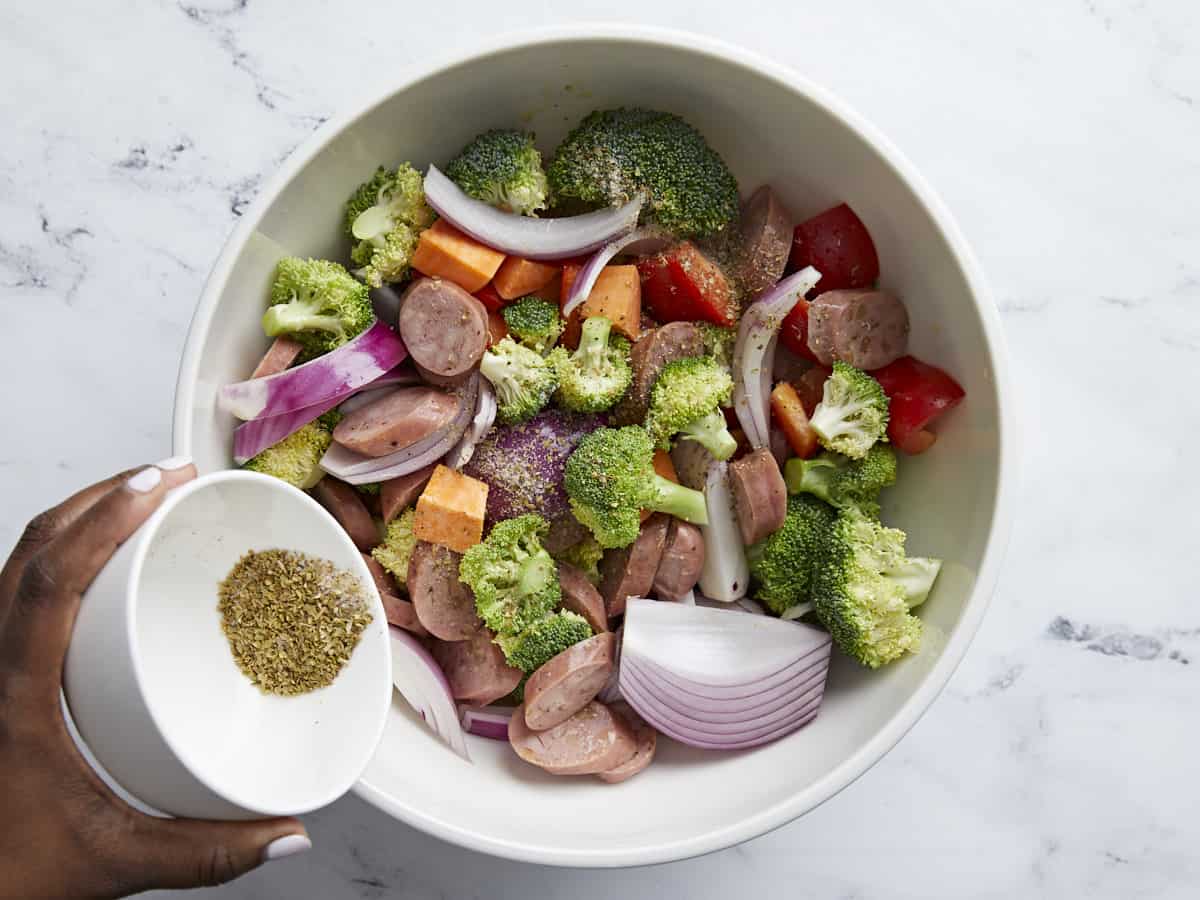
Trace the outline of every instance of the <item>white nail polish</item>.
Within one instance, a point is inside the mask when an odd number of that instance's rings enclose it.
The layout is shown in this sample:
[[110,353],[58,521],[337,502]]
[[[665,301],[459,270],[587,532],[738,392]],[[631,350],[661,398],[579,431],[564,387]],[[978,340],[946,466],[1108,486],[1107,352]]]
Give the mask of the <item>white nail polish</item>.
[[151,491],[161,483],[162,477],[161,471],[156,467],[151,466],[144,469],[128,479],[125,485],[131,490],[140,493],[147,493]]
[[284,858],[305,852],[311,849],[312,844],[308,837],[302,834],[292,834],[277,839],[268,844],[262,851],[262,861],[267,862]]
[[185,467],[191,464],[193,460],[190,456],[174,456],[156,463],[156,467],[161,470],[174,471]]

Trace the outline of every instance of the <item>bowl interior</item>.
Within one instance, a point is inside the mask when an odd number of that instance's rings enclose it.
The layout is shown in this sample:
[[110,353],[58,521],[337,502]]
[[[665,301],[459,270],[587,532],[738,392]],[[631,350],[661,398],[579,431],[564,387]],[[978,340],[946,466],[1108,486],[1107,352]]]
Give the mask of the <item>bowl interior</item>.
[[[353,786],[375,749],[389,703],[389,653],[382,609],[358,552],[327,513],[305,495],[265,476],[242,473],[200,485],[172,506],[147,544],[144,563],[133,586],[135,651],[145,699],[167,741],[198,778],[227,799],[250,811],[271,815],[307,811],[327,804]],[[262,693],[236,666],[217,611],[217,587],[244,552],[274,548],[290,549],[320,557],[363,578],[375,614],[346,666],[331,686],[303,695],[287,697]]]
[[534,130],[545,153],[589,110],[635,103],[677,112],[697,126],[731,165],[745,194],[770,181],[799,220],[845,200],[865,219],[880,252],[883,284],[906,301],[912,320],[911,352],[952,372],[967,389],[967,401],[940,422],[938,444],[922,457],[904,459],[886,505],[886,519],[909,533],[909,552],[947,560],[935,592],[921,612],[929,633],[920,654],[875,673],[837,659],[820,717],[791,737],[757,750],[723,754],[699,752],[663,740],[657,761],[642,775],[615,788],[587,779],[555,779],[523,764],[504,746],[472,738],[473,766],[439,745],[397,698],[379,752],[364,777],[362,793],[394,814],[450,840],[502,855],[568,865],[618,865],[662,861],[719,848],[757,834],[813,807],[862,772],[902,735],[945,682],[977,624],[991,587],[978,581],[991,538],[1002,466],[996,352],[976,284],[943,219],[929,208],[927,192],[899,171],[893,158],[830,107],[836,104],[705,44],[635,33],[623,36],[553,37],[480,55],[421,78],[364,113],[301,159],[220,261],[199,312],[181,378],[176,429],[177,450],[191,452],[204,469],[228,467],[233,421],[215,410],[212,393],[223,382],[244,378],[265,346],[258,324],[273,264],[281,253],[345,256],[340,214],[346,195],[381,162],[442,163],[479,130],[517,125]]

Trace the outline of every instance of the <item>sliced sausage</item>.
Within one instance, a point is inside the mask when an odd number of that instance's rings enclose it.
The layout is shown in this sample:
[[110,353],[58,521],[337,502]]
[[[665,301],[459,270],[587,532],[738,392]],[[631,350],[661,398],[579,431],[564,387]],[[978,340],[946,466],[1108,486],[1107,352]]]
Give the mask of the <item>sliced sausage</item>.
[[398,320],[399,333],[415,363],[437,376],[450,377],[465,373],[480,361],[488,342],[487,316],[485,307],[473,296],[452,282],[433,278],[420,278],[405,291]]
[[473,594],[459,579],[460,555],[440,545],[418,540],[410,559],[406,582],[410,597],[420,621],[429,632],[444,641],[461,641],[474,638],[483,625],[477,615]]
[[654,384],[662,370],[669,362],[687,357],[704,355],[704,345],[700,329],[692,322],[672,322],[641,336],[631,349],[632,382],[624,398],[610,413],[610,422],[614,425],[626,425],[641,424],[645,418]]
[[393,576],[372,556],[368,553],[362,553],[361,555],[372,577],[374,584],[381,595],[389,594],[394,595],[399,594],[399,589]]
[[386,619],[390,624],[421,636],[428,636],[429,632],[424,627],[416,614],[413,604],[409,601],[389,593],[381,593],[381,598],[385,612]]
[[778,466],[782,469],[788,459],[794,455],[786,434],[773,423],[769,428],[769,448]]
[[472,370],[468,370],[453,376],[443,376],[422,367],[414,362],[414,368],[421,380],[430,385],[451,389],[457,388],[464,384],[470,377]]
[[859,369],[872,370],[888,365],[906,353],[909,330],[909,319],[904,303],[889,293],[878,290],[861,293],[848,304],[834,326],[834,339],[837,358]]
[[298,342],[286,336],[280,336],[275,338],[273,342],[251,375],[251,379],[270,376],[284,371],[289,368],[303,350],[303,346]]
[[808,371],[813,368],[813,362],[794,353],[781,342],[776,347],[772,371],[772,380],[776,382],[781,381],[796,382]]
[[751,545],[763,539],[783,525],[786,514],[787,490],[776,460],[768,449],[761,448],[729,464],[729,481],[733,495],[736,513],[744,545]]
[[382,482],[380,491],[381,515],[385,523],[389,523],[399,516],[406,508],[413,506],[429,481],[436,466],[436,463],[406,475]]
[[529,728],[535,731],[543,731],[559,724],[569,718],[593,700],[608,680],[614,668],[616,639],[612,633],[604,632],[573,645],[552,658],[532,673],[524,689],[524,715]]
[[387,392],[384,396],[347,414],[334,429],[333,438],[341,446],[368,457],[381,457],[404,448],[447,426],[458,415],[460,400],[450,393],[426,386],[401,387]]
[[494,642],[492,632],[485,628],[479,628],[467,641],[435,641],[431,651],[449,683],[452,695],[457,699],[483,705],[489,704],[506,696],[516,689],[524,675],[521,670],[508,665],[501,650]]
[[761,185],[741,208],[741,230],[743,245],[740,275],[743,286],[751,296],[775,285],[783,275],[792,244],[794,225],[791,215],[769,185]]
[[351,538],[360,551],[368,552],[380,543],[379,532],[359,493],[353,487],[330,476],[326,476],[320,480],[312,490],[313,495],[333,516]]
[[842,289],[824,292],[816,297],[809,306],[807,343],[810,350],[823,365],[830,366],[838,358],[836,337],[842,317],[853,302],[868,292],[862,290]]
[[611,712],[626,720],[631,727],[637,740],[637,747],[633,756],[624,763],[612,769],[596,774],[601,780],[610,783],[617,783],[627,780],[645,769],[653,759],[656,749],[657,732],[626,702],[619,700],[610,705]]
[[660,600],[680,601],[698,582],[705,559],[705,546],[702,533],[697,526],[672,518],[663,551],[653,583],[653,590]]
[[630,546],[606,551],[600,563],[601,580],[600,592],[604,599],[609,618],[624,613],[627,597],[644,597],[650,592],[664,548],[670,517],[659,512],[647,519],[642,525],[638,536]]
[[545,731],[535,732],[527,726],[523,707],[516,708],[509,724],[509,740],[516,753],[525,761],[556,775],[591,774],[610,771],[628,761],[637,752],[638,742],[632,727],[621,717],[614,714],[603,704],[593,700],[565,721]]
[[567,563],[558,562],[557,569],[562,594],[561,607],[584,617],[595,632],[606,632],[608,628],[607,614],[604,600],[599,591],[578,568]]

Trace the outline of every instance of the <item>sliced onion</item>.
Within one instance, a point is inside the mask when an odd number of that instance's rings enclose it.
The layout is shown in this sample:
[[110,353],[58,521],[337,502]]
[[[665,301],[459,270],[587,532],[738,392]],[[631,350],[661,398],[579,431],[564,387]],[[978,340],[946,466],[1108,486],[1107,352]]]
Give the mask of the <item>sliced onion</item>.
[[431,729],[437,735],[456,753],[470,762],[464,734],[449,684],[439,666],[423,645],[406,631],[389,625],[391,641],[394,686]]
[[704,749],[736,749],[760,745],[795,731],[816,716],[823,695],[831,651],[831,636],[816,628],[783,622],[772,617],[740,614],[735,610],[630,599],[627,603],[619,686],[622,696],[650,725],[681,742]]
[[653,227],[641,227],[607,244],[598,250],[579,271],[572,283],[571,289],[562,308],[562,315],[565,319],[587,298],[605,265],[619,253],[647,254],[656,252],[670,243],[670,237],[660,229]]
[[514,711],[512,707],[488,706],[482,707],[467,705],[462,705],[460,709],[460,722],[466,732],[477,736],[499,741],[508,741],[508,726]]
[[690,589],[676,601],[685,605],[696,605],[697,601],[696,594],[694,589]]
[[460,469],[469,462],[473,455],[475,447],[492,429],[498,410],[494,388],[486,378],[480,378],[475,413],[469,428],[460,441],[450,452],[443,463],[453,469]]
[[759,615],[766,615],[766,611],[759,602],[748,597],[744,597],[736,601],[736,606],[749,613]]
[[769,446],[769,398],[775,349],[780,325],[802,296],[814,287],[821,277],[817,270],[810,266],[783,279],[744,310],[740,323],[733,361],[735,412],[750,444],[756,449]]
[[349,342],[309,362],[273,375],[222,386],[218,394],[218,407],[244,420],[281,415],[313,406],[334,398],[343,397],[373,381],[406,359],[407,351],[401,340],[388,326],[377,320],[372,326]]
[[553,219],[532,218],[505,212],[468,196],[434,166],[430,165],[424,179],[425,199],[435,211],[452,225],[484,244],[507,254],[535,260],[551,260],[567,258],[591,252],[635,227],[643,202],[641,196],[621,207],[605,209],[576,216]]
[[699,583],[700,590],[708,598],[729,603],[745,596],[750,580],[748,563],[733,505],[733,496],[728,481],[728,463],[716,460],[701,445],[693,441],[679,441],[671,455],[682,483],[705,493],[708,523],[699,527],[705,542],[705,556]]

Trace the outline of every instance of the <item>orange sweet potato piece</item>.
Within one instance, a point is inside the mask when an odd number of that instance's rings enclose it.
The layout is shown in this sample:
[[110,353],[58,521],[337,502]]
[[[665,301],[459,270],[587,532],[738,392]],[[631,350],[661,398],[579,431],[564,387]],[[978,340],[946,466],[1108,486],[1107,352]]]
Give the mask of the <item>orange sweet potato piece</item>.
[[492,283],[497,293],[505,300],[512,300],[538,292],[549,284],[559,273],[560,266],[526,259],[520,257],[510,256],[502,264],[492,279]]
[[[583,319],[594,316],[605,316],[613,322],[613,329],[633,342],[640,336],[641,318],[641,284],[636,265],[610,265],[603,269],[584,303],[569,317],[561,342],[572,348],[577,347]],[[563,268],[561,298],[563,303],[569,295],[571,286],[581,267],[573,264]]]
[[801,458],[811,458],[818,450],[818,439],[799,396],[791,384],[787,382],[779,382],[770,395],[770,405],[775,421],[780,427],[796,455]]
[[482,244],[455,229],[444,220],[440,219],[422,233],[412,260],[412,267],[426,276],[444,278],[457,284],[469,292],[473,293],[483,288],[492,279],[505,259],[505,255]]

